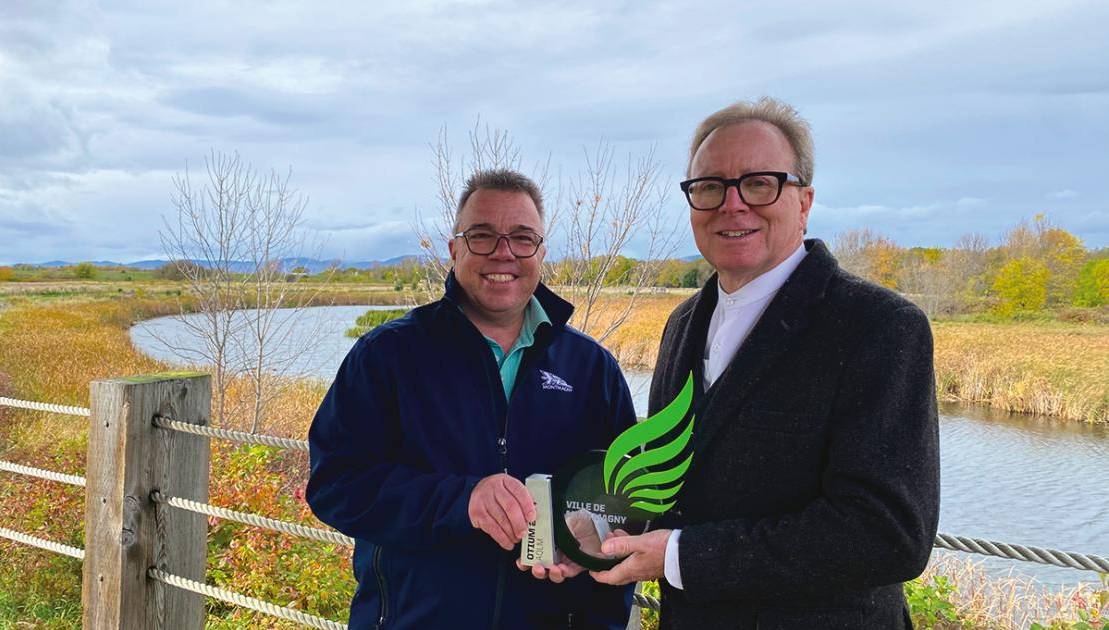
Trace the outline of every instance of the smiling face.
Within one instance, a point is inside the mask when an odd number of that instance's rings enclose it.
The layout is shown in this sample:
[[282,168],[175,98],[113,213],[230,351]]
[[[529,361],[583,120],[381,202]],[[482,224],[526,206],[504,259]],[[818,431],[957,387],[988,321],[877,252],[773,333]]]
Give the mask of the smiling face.
[[[454,266],[454,273],[467,298],[464,309],[475,322],[502,323],[521,318],[528,302],[539,282],[542,263],[546,248],[542,244],[534,257],[518,258],[511,253],[506,239],[500,239],[493,253],[486,255],[472,254],[462,238],[451,239],[448,246]],[[478,226],[485,227],[494,232],[506,234],[517,230],[528,229],[542,236],[543,230],[538,211],[530,196],[524,192],[489,189],[478,189],[468,199],[459,215],[457,223],[459,232]]]
[[[697,247],[706,260],[717,269],[722,289],[731,293],[782,262],[800,246],[813,199],[813,188],[785,185],[776,203],[767,206],[749,207],[742,202],[735,187],[728,187],[724,204],[715,211],[690,210],[692,227]],[[761,171],[795,172],[795,155],[783,132],[768,123],[751,121],[717,128],[708,135],[695,154],[689,172],[689,178],[716,176],[726,178],[737,178],[746,173]]]

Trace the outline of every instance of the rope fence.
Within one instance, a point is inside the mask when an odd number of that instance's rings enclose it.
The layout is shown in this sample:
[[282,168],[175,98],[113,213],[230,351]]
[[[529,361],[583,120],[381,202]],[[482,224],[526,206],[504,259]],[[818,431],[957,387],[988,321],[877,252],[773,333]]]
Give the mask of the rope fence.
[[17,474],[53,481],[76,486],[84,487],[86,482],[85,478],[80,476],[65,474],[47,470],[35,468],[18,464],[11,462],[0,460],[0,471],[5,471]]
[[54,404],[0,397],[0,406],[4,406],[62,414],[89,417],[91,412],[89,408]]
[[0,527],[0,537],[24,544],[78,559],[83,561],[85,553],[82,549],[36,537],[31,536],[8,528]]
[[[1109,573],[1109,559],[1105,557],[938,533],[934,542],[936,548],[1081,570]],[[316,528],[167,495],[154,491],[149,497],[154,503],[185,511],[236,522],[293,536],[353,548],[355,540],[333,530]],[[147,573],[150,579],[181,589],[315,628],[327,630],[344,630],[345,625],[302,612],[151,568]],[[153,425],[162,429],[251,444],[308,452],[307,441],[190,424],[156,414],[153,418]],[[85,555],[84,550],[0,527],[0,537],[83,560]],[[76,486],[85,486],[85,477],[51,471],[0,460],[0,470]],[[47,412],[89,417],[90,409],[0,397],[0,405]],[[660,603],[657,598],[637,592],[633,595],[635,606],[658,611]]]
[[239,442],[301,451],[305,453],[309,452],[308,442],[303,440],[297,440],[262,434],[257,434],[198,425],[178,421],[162,416],[155,416],[153,421],[155,426],[164,429]]
[[637,591],[633,593],[633,604],[639,607],[655,611],[659,611],[661,606],[660,600],[652,596],[643,594],[637,590]]
[[163,495],[156,491],[151,494],[151,500],[157,503],[171,506],[186,511],[237,522],[298,537],[350,547],[354,546],[354,539],[333,531],[303,526],[297,524],[233,510],[177,497]]
[[1109,573],[1109,559],[1095,555],[1070,552],[971,538],[939,533],[936,538],[934,546],[942,549],[993,556],[1009,559],[1053,565],[1058,567]]
[[146,574],[151,579],[178,588],[259,612],[323,630],[347,630],[346,625],[285,607],[278,606],[262,600],[246,596],[224,589],[171,574],[151,567]]

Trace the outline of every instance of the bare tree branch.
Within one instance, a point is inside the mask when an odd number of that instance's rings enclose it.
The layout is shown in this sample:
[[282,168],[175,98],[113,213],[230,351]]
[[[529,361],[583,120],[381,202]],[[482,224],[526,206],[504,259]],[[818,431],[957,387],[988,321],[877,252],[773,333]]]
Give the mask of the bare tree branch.
[[302,217],[309,200],[290,186],[291,170],[283,176],[274,171],[262,175],[243,163],[237,153],[228,154],[212,151],[205,159],[205,183],[195,188],[188,169],[174,178],[176,221],[165,220],[165,229],[159,234],[165,251],[185,281],[193,301],[190,307],[179,301],[178,319],[184,330],[200,340],[200,349],[190,352],[162,338],[162,344],[178,356],[208,364],[213,368],[215,417],[224,424],[237,415],[229,406],[228,393],[231,381],[243,376],[250,387],[249,421],[253,432],[258,430],[267,404],[279,393],[278,385],[293,359],[306,353],[319,335],[310,334],[293,337],[290,332],[308,306],[315,302],[331,276],[326,276],[310,290],[295,290],[286,281],[283,259],[319,255],[322,244],[310,242]]

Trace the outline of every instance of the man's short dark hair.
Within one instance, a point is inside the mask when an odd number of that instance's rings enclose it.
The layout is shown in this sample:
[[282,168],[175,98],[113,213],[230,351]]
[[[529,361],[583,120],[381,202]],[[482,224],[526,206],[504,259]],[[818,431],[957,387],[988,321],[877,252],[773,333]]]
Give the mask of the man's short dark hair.
[[479,189],[487,189],[514,192],[520,192],[528,194],[537,209],[540,221],[544,221],[544,210],[541,191],[536,183],[526,176],[516,171],[508,169],[490,169],[475,171],[468,180],[465,188],[460,197],[455,214],[454,232],[459,231],[459,219],[461,212],[471,195]]

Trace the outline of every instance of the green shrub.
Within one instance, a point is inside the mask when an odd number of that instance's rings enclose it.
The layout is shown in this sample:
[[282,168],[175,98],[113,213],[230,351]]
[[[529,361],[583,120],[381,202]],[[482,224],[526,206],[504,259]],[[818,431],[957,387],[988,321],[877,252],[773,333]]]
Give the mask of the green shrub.
[[924,629],[932,629],[942,622],[954,622],[957,618],[954,605],[951,601],[951,597],[955,591],[955,586],[947,576],[937,575],[932,577],[931,583],[926,583],[919,578],[905,583],[904,588],[906,598],[914,624],[918,627]]
[[[659,626],[658,612],[645,607],[641,609],[641,630],[657,630]],[[642,594],[657,599],[660,597],[659,586],[657,581],[642,582]]]
[[1082,269],[1077,280],[1077,285],[1074,295],[1073,304],[1077,306],[1094,307],[1109,304],[1109,259],[1101,259],[1088,261]]
[[74,274],[77,279],[91,279],[95,277],[96,273],[96,268],[92,263],[86,262],[82,262],[74,267]]
[[375,327],[385,323],[402,317],[407,313],[407,309],[392,309],[388,310],[371,310],[360,316],[356,320],[356,326],[346,331],[346,336],[356,338],[365,334]]

